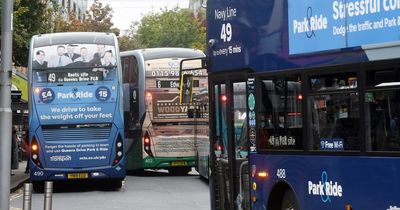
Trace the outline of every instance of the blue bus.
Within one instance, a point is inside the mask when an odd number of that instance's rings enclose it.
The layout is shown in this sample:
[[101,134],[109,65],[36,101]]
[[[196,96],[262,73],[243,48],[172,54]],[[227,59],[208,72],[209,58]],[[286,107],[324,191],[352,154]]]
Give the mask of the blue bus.
[[207,53],[210,106],[210,182],[212,209],[229,210],[254,209],[280,210],[285,209],[301,210],[356,209],[400,209],[400,185],[398,175],[400,171],[400,59],[399,1],[334,0],[330,1],[308,0],[256,0],[251,2],[236,0],[207,0]]
[[29,140],[31,148],[30,153],[30,176],[35,188],[39,189],[45,180],[78,180],[101,179],[115,187],[121,187],[121,182],[125,176],[124,137],[124,124],[122,108],[121,69],[118,44],[115,34],[101,33],[72,32],[37,35],[32,38],[30,48],[29,71]]

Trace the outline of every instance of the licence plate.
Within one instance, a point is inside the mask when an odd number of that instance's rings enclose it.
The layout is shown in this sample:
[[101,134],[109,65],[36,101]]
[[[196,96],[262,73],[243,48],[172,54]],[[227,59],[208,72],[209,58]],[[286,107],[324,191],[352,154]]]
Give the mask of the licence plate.
[[175,161],[171,163],[171,166],[187,166],[187,164],[188,166],[187,161]]
[[88,173],[70,173],[67,175],[68,179],[81,179],[88,178]]

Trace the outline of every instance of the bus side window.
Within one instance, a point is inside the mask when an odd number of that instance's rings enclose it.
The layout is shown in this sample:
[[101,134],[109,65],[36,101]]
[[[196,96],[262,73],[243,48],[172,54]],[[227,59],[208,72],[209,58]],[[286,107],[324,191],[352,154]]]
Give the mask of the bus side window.
[[259,150],[295,150],[302,149],[303,145],[302,140],[302,112],[301,114],[302,106],[302,97],[300,93],[300,88],[301,82],[297,81],[297,77],[284,79],[286,78],[262,80],[262,88],[260,114],[259,146]]
[[[312,82],[315,80],[313,76],[310,80],[311,85],[310,89],[315,90],[315,95],[308,97],[309,106],[308,108],[310,115],[310,133],[312,141],[312,150],[327,151],[346,151],[350,150],[354,151],[360,149],[359,126],[360,122],[359,111],[359,98],[356,92],[356,80],[353,73],[349,73],[341,76],[340,79],[330,80],[335,76],[329,75],[318,76],[318,80],[325,81],[323,89],[313,89]],[[351,89],[346,93],[335,93],[325,92],[326,90],[339,89],[341,88],[346,89]],[[340,82],[341,81],[350,81],[350,83]],[[334,81],[331,85],[330,81]],[[339,81],[337,85],[335,81]]]

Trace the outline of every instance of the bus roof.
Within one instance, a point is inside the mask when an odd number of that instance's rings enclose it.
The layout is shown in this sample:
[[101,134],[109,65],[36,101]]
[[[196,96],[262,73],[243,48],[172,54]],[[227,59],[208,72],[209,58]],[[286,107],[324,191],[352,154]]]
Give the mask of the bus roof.
[[67,32],[63,33],[43,34],[33,36],[32,38],[33,46],[34,48],[52,45],[71,44],[98,44],[111,45],[115,45],[115,34],[111,33],[89,32]]
[[120,52],[121,57],[139,54],[143,55],[144,60],[149,60],[163,58],[169,57],[174,58],[172,57],[181,58],[193,58],[204,57],[205,55],[201,50],[188,48],[169,48],[165,47],[167,48],[151,48],[134,50],[128,51]]

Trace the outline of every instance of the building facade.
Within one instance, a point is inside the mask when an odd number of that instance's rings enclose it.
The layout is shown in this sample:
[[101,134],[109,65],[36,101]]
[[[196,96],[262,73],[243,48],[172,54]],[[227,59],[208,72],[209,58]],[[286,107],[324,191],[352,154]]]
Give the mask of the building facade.
[[198,14],[206,4],[207,2],[207,0],[189,0],[189,9],[191,9],[192,10],[194,15],[197,17]]
[[67,19],[69,16],[69,14],[74,13],[79,20],[84,20],[85,18],[85,12],[87,11],[88,7],[88,0],[57,0],[58,4],[62,9],[62,10],[64,13],[64,17]]

